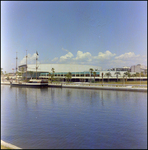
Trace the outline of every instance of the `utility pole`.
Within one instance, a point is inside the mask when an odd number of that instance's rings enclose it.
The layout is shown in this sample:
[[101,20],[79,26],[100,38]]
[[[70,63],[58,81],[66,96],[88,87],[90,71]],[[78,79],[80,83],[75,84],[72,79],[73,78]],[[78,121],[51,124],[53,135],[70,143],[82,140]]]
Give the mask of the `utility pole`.
[[27,49],[26,51],[26,83],[27,81]]
[[18,57],[17,56],[17,51],[16,54],[16,83],[17,81],[17,61]]

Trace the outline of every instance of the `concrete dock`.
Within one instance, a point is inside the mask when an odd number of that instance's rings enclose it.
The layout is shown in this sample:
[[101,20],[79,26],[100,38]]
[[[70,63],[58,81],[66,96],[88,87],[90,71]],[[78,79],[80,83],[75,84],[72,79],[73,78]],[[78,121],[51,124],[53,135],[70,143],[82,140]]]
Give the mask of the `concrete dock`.
[[[117,85],[119,84],[114,85],[110,84],[106,85],[90,83],[48,83],[48,87],[65,88],[73,88],[88,89],[106,90],[114,90],[129,91],[138,91],[147,92],[147,86],[133,85]],[[1,82],[1,85],[10,85],[10,82]]]
[[137,86],[131,85],[133,86],[125,85],[117,85],[119,84],[115,85],[103,85],[99,84],[101,85],[96,84],[92,84],[86,83],[88,84],[83,84],[67,83],[59,83],[61,84],[57,83],[58,84],[54,83],[50,84],[49,82],[48,87],[52,87],[67,88],[75,88],[86,89],[90,89],[105,90],[115,90],[130,91],[138,91],[147,92],[147,86]]

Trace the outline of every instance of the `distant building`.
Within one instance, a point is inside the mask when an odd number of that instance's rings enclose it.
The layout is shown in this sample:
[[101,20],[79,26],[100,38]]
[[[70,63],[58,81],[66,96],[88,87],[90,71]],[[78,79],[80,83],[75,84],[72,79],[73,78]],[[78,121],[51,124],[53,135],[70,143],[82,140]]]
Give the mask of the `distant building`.
[[[89,78],[90,80],[90,77],[93,76],[93,72],[91,76],[90,74],[89,69],[92,68],[96,73],[96,77],[98,77],[100,76],[100,72],[102,69],[101,67],[92,65],[88,65],[64,64],[41,64],[37,65],[38,67],[37,71],[36,73],[36,64],[28,64],[27,67],[27,78],[31,78],[29,77],[35,78],[37,75],[37,79],[39,77],[47,78],[49,77],[49,73],[52,74],[52,69],[53,67],[55,72],[54,74],[54,78],[61,80],[61,79],[64,80],[66,79],[66,76],[68,72],[71,72],[73,80],[74,79],[78,79],[79,81],[80,77],[82,80],[83,78],[86,79],[87,82]],[[18,67],[20,72],[23,70],[24,71],[23,76],[26,77],[26,65],[22,65]],[[32,76],[31,74],[32,71]]]
[[139,64],[131,66],[131,72],[136,72],[140,73],[141,72],[146,73],[147,71],[147,67],[143,65]]
[[130,72],[131,71],[130,67],[127,67],[125,66],[121,68],[116,68],[108,69],[108,71],[129,71]]

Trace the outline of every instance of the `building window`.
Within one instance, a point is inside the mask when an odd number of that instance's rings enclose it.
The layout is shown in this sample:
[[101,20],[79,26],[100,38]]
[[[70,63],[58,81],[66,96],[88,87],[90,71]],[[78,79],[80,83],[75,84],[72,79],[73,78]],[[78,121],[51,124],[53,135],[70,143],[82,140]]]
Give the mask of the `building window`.
[[76,73],[76,77],[79,77],[79,73]]

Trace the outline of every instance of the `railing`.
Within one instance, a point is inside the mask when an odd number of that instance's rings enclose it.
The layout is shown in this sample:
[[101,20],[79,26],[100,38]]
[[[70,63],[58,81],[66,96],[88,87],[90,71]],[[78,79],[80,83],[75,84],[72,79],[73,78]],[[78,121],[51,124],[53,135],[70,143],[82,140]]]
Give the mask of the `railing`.
[[115,84],[117,85],[112,85],[98,84],[94,84],[90,83],[92,84],[88,83],[87,84],[85,83],[79,83],[81,84],[75,83],[49,83],[49,85],[60,85],[60,86],[64,85],[68,86],[66,85],[70,86],[68,85],[75,86],[83,86],[90,87],[88,86],[93,87],[103,87],[101,86],[106,87],[119,87],[120,89],[120,87],[135,88],[147,88],[147,86],[144,86],[140,85],[142,86],[138,85],[121,85]]

